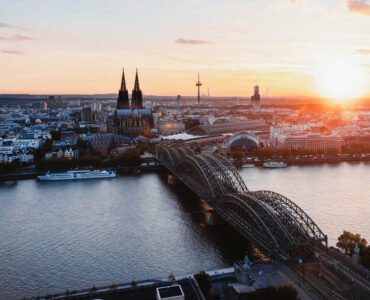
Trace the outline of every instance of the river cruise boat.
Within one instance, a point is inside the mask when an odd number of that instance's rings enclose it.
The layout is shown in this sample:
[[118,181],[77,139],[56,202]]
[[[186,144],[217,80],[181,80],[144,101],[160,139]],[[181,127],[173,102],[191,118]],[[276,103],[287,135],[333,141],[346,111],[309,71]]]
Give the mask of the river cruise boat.
[[42,181],[48,181],[69,180],[75,180],[90,179],[111,178],[116,177],[116,173],[114,171],[110,170],[92,170],[94,171],[86,170],[69,170],[71,171],[56,173],[52,173],[48,172],[44,175],[40,176],[38,176],[38,179]]
[[265,162],[263,165],[264,168],[286,168],[287,166],[288,165],[282,162]]
[[244,164],[243,163],[242,168],[253,168],[256,166],[253,164]]

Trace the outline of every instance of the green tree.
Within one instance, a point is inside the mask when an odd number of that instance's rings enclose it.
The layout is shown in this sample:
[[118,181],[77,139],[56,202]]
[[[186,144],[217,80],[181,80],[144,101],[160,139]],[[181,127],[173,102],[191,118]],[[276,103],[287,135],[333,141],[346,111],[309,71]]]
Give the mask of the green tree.
[[352,254],[354,249],[356,245],[360,248],[360,253],[365,250],[367,243],[367,241],[358,234],[354,234],[348,231],[343,231],[343,233],[338,237],[338,241],[336,244],[337,247],[341,249],[347,254]]

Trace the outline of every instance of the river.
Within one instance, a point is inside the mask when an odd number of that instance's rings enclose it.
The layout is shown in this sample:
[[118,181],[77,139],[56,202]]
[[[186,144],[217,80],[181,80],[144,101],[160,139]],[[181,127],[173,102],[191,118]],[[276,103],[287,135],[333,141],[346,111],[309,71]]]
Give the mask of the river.
[[[71,182],[38,182],[34,180],[0,183],[0,299],[4,299],[65,291],[107,284],[154,278],[167,278],[169,274],[185,274],[228,266],[242,257],[248,245],[241,236],[227,226],[220,228],[205,227],[199,217],[201,208],[198,199],[183,186],[173,186],[167,185],[165,176],[153,173],[136,176],[122,176],[114,179]],[[285,195],[306,211],[329,237],[329,244],[334,245],[339,234],[344,230],[355,232],[370,240],[370,163],[342,163],[337,165],[295,166],[284,169],[272,169],[254,168],[239,170],[250,190],[268,189]]]

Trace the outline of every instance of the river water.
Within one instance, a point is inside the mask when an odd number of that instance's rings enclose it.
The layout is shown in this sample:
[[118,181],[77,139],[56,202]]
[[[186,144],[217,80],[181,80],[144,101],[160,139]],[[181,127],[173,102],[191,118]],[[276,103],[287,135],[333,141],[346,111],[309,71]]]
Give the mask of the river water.
[[[248,246],[242,237],[227,226],[220,228],[204,227],[200,217],[201,205],[196,197],[183,186],[168,186],[164,175],[146,174],[138,176],[124,176],[113,179],[72,182],[38,182],[34,180],[0,183],[0,299],[11,299],[34,295],[59,292],[100,285],[155,278],[167,278],[169,274],[184,274],[228,266],[242,257]],[[341,231],[346,230],[359,233],[370,241],[370,163],[353,164],[342,163],[337,165],[295,166],[284,169],[272,169],[254,168],[239,170],[250,190],[268,189],[285,195],[306,211],[329,237],[329,244],[333,245]]]

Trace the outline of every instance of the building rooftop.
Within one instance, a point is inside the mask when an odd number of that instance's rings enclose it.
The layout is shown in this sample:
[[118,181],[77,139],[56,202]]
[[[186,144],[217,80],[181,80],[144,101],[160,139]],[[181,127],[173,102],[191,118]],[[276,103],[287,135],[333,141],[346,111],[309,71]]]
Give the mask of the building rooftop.
[[134,110],[128,109],[117,109],[116,112],[117,116],[137,116],[141,115],[146,116],[150,116],[152,113],[153,112],[149,109],[138,109]]
[[[129,284],[122,285],[117,285],[117,289],[113,290],[108,287],[97,288],[97,292],[92,293],[87,290],[77,291],[66,298],[65,293],[53,295],[53,299],[64,300],[64,299],[77,300],[91,300],[95,299],[112,300],[129,300],[133,299],[148,300],[152,300],[156,299],[157,289],[162,288],[169,289],[162,292],[171,294],[177,293],[175,289],[170,288],[170,284],[176,287],[180,287],[180,289],[183,293],[177,296],[184,295],[184,300],[201,300],[200,291],[194,282],[194,279],[188,278],[183,279],[171,282],[153,281],[148,281],[138,282],[136,287],[134,287]],[[36,298],[40,300],[46,299],[45,297]]]
[[169,286],[165,287],[157,288],[158,294],[159,292],[160,299],[164,299],[177,296],[183,296],[183,292],[182,291],[181,286],[177,285],[172,285],[174,286]]
[[193,128],[188,131],[189,134],[198,135],[215,135],[219,134],[236,132],[241,131],[250,131],[252,130],[258,132],[269,132],[269,125],[263,120],[248,120],[246,121],[234,122],[230,122],[216,123],[212,125],[204,125],[198,126]]

